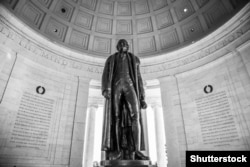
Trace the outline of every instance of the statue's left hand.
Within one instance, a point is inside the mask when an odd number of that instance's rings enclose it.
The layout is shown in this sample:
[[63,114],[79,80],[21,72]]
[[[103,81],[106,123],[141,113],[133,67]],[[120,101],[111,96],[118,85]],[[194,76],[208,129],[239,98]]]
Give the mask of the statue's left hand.
[[142,109],[146,109],[147,107],[147,103],[143,100],[140,101],[141,107]]

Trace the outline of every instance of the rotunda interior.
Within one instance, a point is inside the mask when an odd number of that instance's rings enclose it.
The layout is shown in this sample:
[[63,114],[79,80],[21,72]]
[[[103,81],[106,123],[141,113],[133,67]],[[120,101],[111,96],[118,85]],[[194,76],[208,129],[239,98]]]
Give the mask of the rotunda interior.
[[129,51],[140,58],[140,69],[143,80],[148,108],[142,111],[142,120],[144,125],[146,148],[143,152],[151,158],[152,163],[160,167],[186,167],[186,150],[250,150],[250,18],[250,4],[248,0],[95,0],[1,0],[0,5],[0,160],[0,166],[9,167],[83,167],[100,166],[100,162],[105,156],[101,149],[104,100],[101,91],[101,79],[106,59],[117,51],[116,46],[119,39],[127,39],[129,46]]

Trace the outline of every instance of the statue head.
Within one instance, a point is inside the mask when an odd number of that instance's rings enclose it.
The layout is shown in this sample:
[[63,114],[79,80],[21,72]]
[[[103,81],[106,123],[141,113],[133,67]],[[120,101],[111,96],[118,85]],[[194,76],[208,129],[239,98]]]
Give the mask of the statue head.
[[127,41],[124,39],[120,39],[117,44],[117,47],[116,47],[119,52],[127,52],[129,50],[129,46]]

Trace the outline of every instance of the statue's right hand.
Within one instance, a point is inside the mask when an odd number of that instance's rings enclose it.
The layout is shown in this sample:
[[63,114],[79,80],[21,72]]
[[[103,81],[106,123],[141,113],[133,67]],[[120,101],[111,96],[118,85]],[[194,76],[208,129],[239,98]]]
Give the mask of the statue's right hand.
[[111,91],[110,90],[106,90],[103,92],[103,96],[107,99],[110,99],[111,95]]

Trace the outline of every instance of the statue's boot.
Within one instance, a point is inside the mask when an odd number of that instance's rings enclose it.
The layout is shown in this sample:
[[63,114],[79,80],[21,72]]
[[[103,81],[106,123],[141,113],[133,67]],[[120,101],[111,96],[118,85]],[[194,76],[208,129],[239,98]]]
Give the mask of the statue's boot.
[[141,131],[140,124],[138,118],[138,114],[136,115],[132,118],[132,133],[135,147],[136,148],[134,149],[139,151],[140,150],[141,138]]
[[122,158],[122,152],[120,151],[115,153],[109,158],[112,160],[121,160]]
[[135,149],[136,151],[134,153],[134,159],[137,160],[149,160],[149,157],[145,156],[144,154],[139,151],[140,150],[141,138],[141,133],[140,124],[138,118],[138,117],[135,119],[131,121],[133,121],[132,124],[132,131],[135,144]]
[[139,151],[135,151],[135,160],[149,160],[149,157],[144,155],[144,154]]

